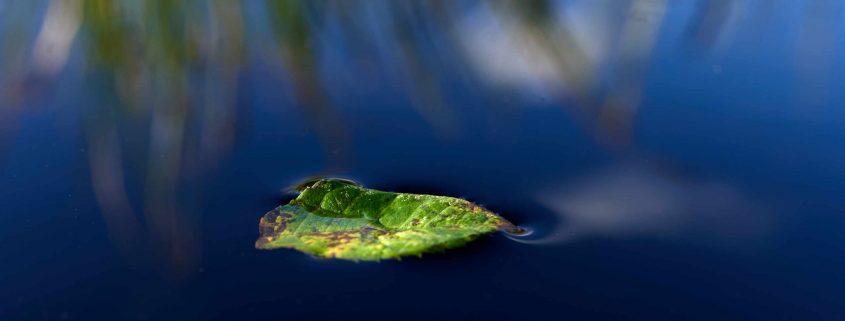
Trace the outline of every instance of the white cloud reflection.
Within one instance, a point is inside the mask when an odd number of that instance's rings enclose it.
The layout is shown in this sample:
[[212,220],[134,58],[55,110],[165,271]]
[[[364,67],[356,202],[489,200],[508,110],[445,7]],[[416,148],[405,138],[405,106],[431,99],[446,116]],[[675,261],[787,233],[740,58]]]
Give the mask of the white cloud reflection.
[[738,245],[752,245],[763,238],[773,229],[772,210],[753,201],[737,188],[727,183],[688,180],[666,175],[644,163],[628,163],[590,174],[565,184],[549,188],[539,194],[538,201],[559,216],[560,223],[556,229],[536,238],[514,238],[518,241],[539,244],[558,244],[584,238],[613,237],[659,237],[700,241],[711,243]]

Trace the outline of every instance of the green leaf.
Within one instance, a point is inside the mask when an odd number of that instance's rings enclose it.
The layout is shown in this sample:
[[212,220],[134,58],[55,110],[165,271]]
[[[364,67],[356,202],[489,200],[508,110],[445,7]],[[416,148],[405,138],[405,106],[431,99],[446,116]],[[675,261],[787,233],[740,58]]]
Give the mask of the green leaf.
[[302,187],[301,194],[287,205],[283,205],[265,214],[259,222],[260,237],[256,242],[256,249],[292,248],[318,257],[354,260],[375,260],[396,258],[460,246],[484,234],[500,230],[514,231],[519,229],[500,216],[466,200],[450,197],[387,192],[363,188],[342,180],[323,179]]

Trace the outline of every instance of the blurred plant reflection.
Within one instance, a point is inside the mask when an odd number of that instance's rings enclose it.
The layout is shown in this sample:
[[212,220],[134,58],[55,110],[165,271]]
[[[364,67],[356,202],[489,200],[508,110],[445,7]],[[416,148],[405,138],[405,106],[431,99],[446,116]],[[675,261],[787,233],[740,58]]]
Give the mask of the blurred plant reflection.
[[[559,1],[443,1],[421,2],[371,1],[353,4],[345,1],[167,1],[53,0],[49,1],[4,1],[0,6],[0,157],[4,158],[16,134],[19,115],[37,97],[50,94],[55,82],[79,77],[62,77],[68,73],[80,73],[91,105],[80,106],[93,187],[114,240],[124,253],[143,250],[145,242],[178,274],[190,273],[197,264],[200,251],[198,200],[193,204],[176,195],[191,194],[203,182],[197,173],[209,169],[229,153],[242,122],[238,102],[241,73],[259,60],[268,59],[283,66],[293,96],[319,136],[328,168],[344,168],[354,159],[350,131],[346,128],[334,84],[345,83],[344,88],[373,88],[399,84],[418,114],[445,139],[461,136],[461,120],[451,94],[456,84],[472,90],[502,93],[528,100],[541,100],[567,109],[610,147],[623,150],[629,141],[656,40],[660,36],[669,1],[650,0],[569,2]],[[686,43],[694,52],[707,53],[728,43],[749,3],[765,7],[770,1],[701,1],[687,19]],[[807,62],[814,60],[831,61],[839,5],[810,3],[807,11],[823,11],[824,20],[806,18],[801,32],[822,36],[801,37],[797,64],[807,80],[827,71]],[[143,190],[143,214],[134,213],[129,190]],[[144,176],[144,187],[128,186],[128,174]],[[85,69],[66,67],[82,63]]]

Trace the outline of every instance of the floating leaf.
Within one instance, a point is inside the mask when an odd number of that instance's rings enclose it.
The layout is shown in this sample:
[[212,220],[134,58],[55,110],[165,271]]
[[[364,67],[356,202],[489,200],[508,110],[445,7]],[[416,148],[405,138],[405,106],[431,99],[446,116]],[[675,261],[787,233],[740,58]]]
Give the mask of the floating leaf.
[[375,260],[395,258],[461,246],[481,235],[499,230],[511,231],[518,230],[513,224],[492,212],[463,199],[440,196],[385,192],[356,186],[344,180],[322,179],[301,187],[301,194],[287,205],[283,205],[265,214],[259,224],[260,236],[256,243],[256,249],[292,248],[319,257],[355,260]]

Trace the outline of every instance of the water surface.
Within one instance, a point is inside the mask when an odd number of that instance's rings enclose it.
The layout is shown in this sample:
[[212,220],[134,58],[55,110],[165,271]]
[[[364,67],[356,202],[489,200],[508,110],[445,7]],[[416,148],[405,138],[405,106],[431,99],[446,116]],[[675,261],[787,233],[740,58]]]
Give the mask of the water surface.
[[[206,2],[56,0],[52,1],[0,1],[0,242],[0,320],[207,320],[354,319],[797,320],[840,320],[845,318],[845,198],[845,94],[842,3],[838,1],[559,1],[314,2],[302,1]],[[450,252],[379,263],[360,263],[315,259],[291,250],[259,251],[253,248],[259,216],[292,198],[285,188],[314,176],[345,177],[377,189],[465,197],[533,231],[525,236],[492,235]]]

